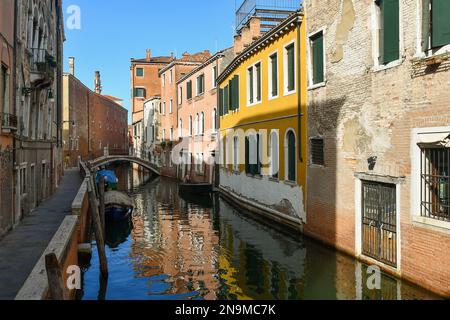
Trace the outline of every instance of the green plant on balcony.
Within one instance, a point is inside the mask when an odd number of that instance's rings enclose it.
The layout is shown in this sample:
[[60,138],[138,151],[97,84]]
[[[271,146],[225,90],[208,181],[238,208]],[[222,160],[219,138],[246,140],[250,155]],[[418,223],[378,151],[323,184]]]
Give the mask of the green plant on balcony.
[[166,145],[166,141],[162,141],[160,145],[161,145],[161,148],[165,149]]
[[170,149],[171,147],[172,149],[173,143],[172,141],[168,141],[167,144],[167,145]]

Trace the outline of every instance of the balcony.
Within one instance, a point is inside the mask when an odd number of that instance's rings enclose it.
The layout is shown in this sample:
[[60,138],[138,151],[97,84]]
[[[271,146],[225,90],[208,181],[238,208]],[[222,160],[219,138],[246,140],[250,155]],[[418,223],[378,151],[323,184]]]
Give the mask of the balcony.
[[52,81],[54,77],[54,72],[57,66],[55,59],[47,50],[43,49],[31,49],[30,61],[31,81],[33,83],[37,81]]
[[245,25],[251,16],[257,16],[261,18],[261,31],[265,33],[277,25],[291,14],[301,8],[301,0],[244,0],[241,6],[236,11],[236,31],[239,32]]
[[1,133],[5,133],[7,134],[13,132],[17,130],[18,122],[17,117],[14,115],[7,113],[0,113],[0,121]]

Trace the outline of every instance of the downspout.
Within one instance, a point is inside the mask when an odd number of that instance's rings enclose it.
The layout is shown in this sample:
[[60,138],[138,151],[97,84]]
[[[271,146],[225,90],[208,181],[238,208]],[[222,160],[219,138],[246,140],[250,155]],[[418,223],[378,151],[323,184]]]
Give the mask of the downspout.
[[302,145],[303,147],[302,140],[302,116],[303,116],[301,108],[302,99],[301,97],[302,93],[301,88],[302,81],[301,80],[302,75],[301,74],[301,51],[300,47],[301,43],[301,29],[300,16],[297,16],[297,27],[297,81],[298,109],[298,117],[297,115],[298,123],[298,145],[299,161],[303,163],[304,159],[303,158]]
[[[18,87],[16,87],[17,71],[17,59],[16,48],[17,42],[16,42],[18,30],[17,32],[17,23],[16,19],[18,14],[18,1],[14,1],[14,29],[13,34],[14,32],[13,47],[13,70],[12,74],[13,94],[12,100],[13,102],[13,113],[17,118],[17,103],[16,101],[17,97],[17,93]],[[13,137],[13,164],[15,167],[16,163],[16,137]],[[18,127],[21,125],[18,121]],[[16,135],[17,137],[17,132]]]

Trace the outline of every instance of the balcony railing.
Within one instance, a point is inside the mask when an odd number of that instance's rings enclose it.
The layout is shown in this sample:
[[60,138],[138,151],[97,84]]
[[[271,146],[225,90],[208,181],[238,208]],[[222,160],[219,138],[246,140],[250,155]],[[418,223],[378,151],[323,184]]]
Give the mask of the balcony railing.
[[17,130],[18,122],[18,120],[16,116],[8,113],[0,113],[0,125],[2,130],[6,129],[9,130]]
[[38,49],[34,48],[36,49],[31,49],[31,53],[30,64],[31,72],[36,73],[42,74],[42,75],[51,77],[53,76],[53,72],[56,67],[56,63],[53,55],[50,54],[47,50],[43,49]]
[[300,9],[302,0],[244,0],[241,6],[236,11],[236,30],[239,32],[251,16],[260,16],[263,22],[267,23],[266,27],[275,26],[278,21],[287,17],[289,13]]

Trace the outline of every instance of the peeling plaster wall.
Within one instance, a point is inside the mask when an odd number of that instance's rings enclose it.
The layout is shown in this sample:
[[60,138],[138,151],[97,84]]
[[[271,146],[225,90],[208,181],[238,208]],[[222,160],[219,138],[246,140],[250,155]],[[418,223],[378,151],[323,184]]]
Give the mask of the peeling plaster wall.
[[240,196],[263,205],[287,215],[300,219],[304,222],[306,222],[306,213],[303,204],[303,188],[297,185],[293,186],[280,182],[271,181],[268,177],[255,178],[246,176],[246,173],[231,173],[221,168],[220,173],[220,181],[222,187],[231,191]]
[[[357,251],[355,240],[359,235],[355,231],[355,209],[355,173],[359,172],[396,177],[405,177],[405,183],[399,186],[399,205],[400,224],[398,231],[401,238],[401,253],[397,272],[407,279],[450,297],[450,270],[446,266],[450,265],[450,228],[434,227],[419,223],[414,218],[419,214],[412,205],[421,199],[411,197],[412,190],[420,181],[412,180],[412,150],[418,146],[412,145],[413,130],[417,128],[446,127],[450,124],[450,59],[436,66],[427,66],[423,60],[416,58],[424,54],[419,46],[421,34],[421,2],[417,0],[400,0],[400,59],[387,68],[375,65],[376,26],[373,0],[305,0],[308,34],[324,29],[326,85],[308,91],[309,137],[323,137],[325,142],[325,166],[308,165],[307,211],[308,221],[305,232],[354,255]],[[368,169],[368,157],[377,156],[377,162],[373,171]]]

